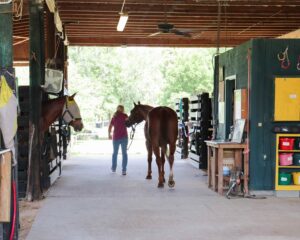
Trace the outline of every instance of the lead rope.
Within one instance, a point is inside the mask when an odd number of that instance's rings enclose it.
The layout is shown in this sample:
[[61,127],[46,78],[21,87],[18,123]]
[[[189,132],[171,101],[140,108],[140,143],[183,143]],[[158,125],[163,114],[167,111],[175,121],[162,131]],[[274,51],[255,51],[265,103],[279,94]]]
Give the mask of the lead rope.
[[132,128],[130,133],[130,137],[131,141],[127,148],[128,151],[133,141],[134,136],[135,132],[135,129],[137,125],[136,123],[135,125],[130,128]]

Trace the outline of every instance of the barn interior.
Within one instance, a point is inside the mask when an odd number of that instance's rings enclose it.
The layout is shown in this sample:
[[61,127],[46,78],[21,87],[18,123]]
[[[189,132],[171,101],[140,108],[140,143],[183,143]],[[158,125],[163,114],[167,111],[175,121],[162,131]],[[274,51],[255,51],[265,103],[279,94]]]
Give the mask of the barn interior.
[[[46,161],[40,161],[43,151],[40,139],[39,121],[42,112],[41,101],[50,97],[39,87],[45,84],[46,69],[56,70],[61,76],[62,82],[58,92],[52,93],[51,98],[63,96],[63,87],[68,87],[68,46],[121,47],[179,47],[216,48],[214,76],[214,90],[206,101],[206,95],[195,96],[195,99],[179,99],[177,106],[178,119],[183,122],[199,122],[199,128],[203,127],[197,113],[194,119],[187,117],[201,111],[198,105],[205,102],[212,108],[209,128],[214,129],[206,133],[203,139],[199,130],[199,139],[195,140],[193,152],[187,137],[182,138],[178,150],[182,158],[190,158],[197,167],[208,172],[208,186],[223,196],[223,181],[230,181],[230,177],[223,175],[223,160],[226,154],[230,155],[229,159],[239,166],[243,172],[242,183],[246,181],[247,193],[258,191],[273,191],[274,195],[294,196],[299,197],[299,156],[299,119],[299,62],[299,15],[300,0],[289,1],[277,0],[262,1],[224,0],[217,1],[201,0],[141,0],[86,0],[30,0],[1,0],[0,5],[0,52],[1,76],[14,73],[13,67],[28,66],[30,70],[30,82],[28,87],[17,89],[21,113],[18,122],[19,127],[17,133],[18,169],[12,166],[13,162],[5,161],[0,174],[6,178],[1,183],[0,203],[5,213],[0,220],[0,236],[8,240],[14,221],[14,191],[18,190],[8,187],[18,182],[19,197],[31,200],[42,198],[43,190],[48,189],[62,172],[62,165],[68,140],[68,126],[59,118],[46,135],[56,143],[54,152],[45,156]],[[219,142],[204,142],[210,140],[226,141],[232,132],[230,128],[238,119],[246,119],[242,139],[234,146]],[[120,18],[128,18],[123,31],[116,30]],[[291,164],[286,165],[280,162],[280,157],[295,158]],[[222,47],[234,48],[227,52],[219,54]],[[15,226],[13,230],[13,238],[17,240],[18,230]],[[5,159],[11,159],[5,151],[1,153]],[[293,142],[294,146],[280,148],[280,144],[289,146]],[[195,106],[195,111],[182,112]],[[2,149],[6,145],[1,141]],[[184,129],[189,130],[187,124]]]

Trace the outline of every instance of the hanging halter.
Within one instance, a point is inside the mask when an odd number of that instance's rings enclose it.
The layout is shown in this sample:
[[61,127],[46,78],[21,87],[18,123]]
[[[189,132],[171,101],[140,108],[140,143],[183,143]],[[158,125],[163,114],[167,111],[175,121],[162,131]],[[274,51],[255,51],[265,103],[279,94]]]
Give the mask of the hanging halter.
[[291,63],[288,56],[288,46],[287,46],[284,52],[282,52],[278,53],[277,58],[278,56],[278,59],[281,63],[281,68],[286,69],[288,69],[289,68]]
[[300,54],[298,57],[297,68],[297,70],[300,70]]

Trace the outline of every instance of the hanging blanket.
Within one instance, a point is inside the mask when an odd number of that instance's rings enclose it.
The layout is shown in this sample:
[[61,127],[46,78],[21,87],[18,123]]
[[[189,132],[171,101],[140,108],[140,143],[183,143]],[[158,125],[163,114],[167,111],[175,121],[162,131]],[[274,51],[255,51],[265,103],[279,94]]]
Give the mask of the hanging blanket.
[[14,137],[16,133],[17,129],[17,99],[13,92],[13,91],[9,85],[5,76],[6,75],[0,75],[0,127],[2,134],[4,142],[5,147],[12,150],[13,153],[14,163],[16,163],[15,154],[14,141]]

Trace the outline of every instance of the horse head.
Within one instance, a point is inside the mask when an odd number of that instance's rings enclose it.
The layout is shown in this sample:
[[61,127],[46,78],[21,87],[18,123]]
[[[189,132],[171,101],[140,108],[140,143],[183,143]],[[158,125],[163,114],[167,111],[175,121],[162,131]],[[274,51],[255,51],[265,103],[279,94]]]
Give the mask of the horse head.
[[73,127],[75,131],[80,131],[83,129],[83,125],[81,116],[79,108],[74,98],[76,94],[76,93],[71,96],[66,96],[66,101],[64,107],[62,116],[65,122],[72,126]]
[[129,127],[135,124],[141,123],[144,119],[145,120],[145,110],[146,105],[142,105],[139,101],[138,104],[134,103],[134,107],[130,112],[130,114],[128,118],[125,122],[126,127]]

